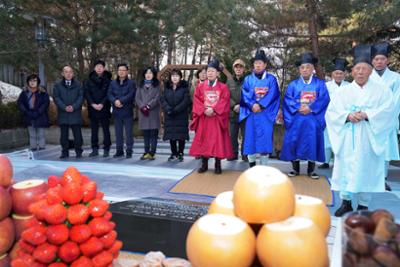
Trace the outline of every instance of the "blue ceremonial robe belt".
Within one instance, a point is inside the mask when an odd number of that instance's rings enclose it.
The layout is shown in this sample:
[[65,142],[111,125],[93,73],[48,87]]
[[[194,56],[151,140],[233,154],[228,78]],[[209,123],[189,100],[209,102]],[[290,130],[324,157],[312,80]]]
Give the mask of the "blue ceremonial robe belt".
[[[352,145],[354,151],[355,148],[355,127],[354,122],[353,124],[351,121],[347,120],[346,121],[346,125],[347,123],[347,122],[351,122],[351,124],[352,128]],[[352,105],[350,109],[350,113],[357,112],[361,111],[363,107],[359,106]],[[368,119],[366,119],[364,120],[368,121]]]

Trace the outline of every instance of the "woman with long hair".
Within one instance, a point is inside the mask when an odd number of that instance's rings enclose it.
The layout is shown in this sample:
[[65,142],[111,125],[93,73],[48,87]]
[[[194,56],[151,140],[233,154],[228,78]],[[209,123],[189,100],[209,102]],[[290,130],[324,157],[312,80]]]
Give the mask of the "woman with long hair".
[[144,153],[140,159],[143,160],[154,160],[156,151],[157,145],[158,134],[160,126],[160,84],[157,78],[157,70],[153,67],[147,67],[143,72],[142,77],[142,81],[136,93],[136,103],[140,111],[139,114],[139,128],[142,130],[144,138]]

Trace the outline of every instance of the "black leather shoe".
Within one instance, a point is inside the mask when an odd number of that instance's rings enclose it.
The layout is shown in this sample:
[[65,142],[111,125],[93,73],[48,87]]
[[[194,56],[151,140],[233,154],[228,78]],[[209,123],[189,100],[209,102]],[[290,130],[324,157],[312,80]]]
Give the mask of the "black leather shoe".
[[319,164],[318,169],[329,169],[329,167],[330,167],[328,163],[324,163],[320,165]]
[[208,158],[204,158],[204,157],[201,159],[202,161],[201,167],[196,171],[199,173],[203,173],[207,171],[208,169]]
[[97,148],[93,148],[92,152],[89,154],[89,157],[95,157],[99,155],[98,150]]
[[336,217],[340,217],[344,215],[345,213],[353,211],[351,200],[343,200],[341,206],[336,210],[334,214]]
[[300,162],[299,160],[295,160],[290,163],[292,163],[292,167],[293,171],[291,171],[288,175],[289,177],[293,177],[299,175],[300,171]]
[[120,158],[124,156],[124,153],[122,152],[118,152],[117,150],[116,154],[113,155],[113,158]]
[[310,173],[308,173],[308,176],[313,179],[318,179],[321,177],[319,175],[314,172]]
[[69,154],[66,154],[65,153],[61,154],[62,155],[58,158],[60,159],[64,159],[69,157]]
[[388,191],[392,191],[392,190],[390,186],[386,181],[385,184],[385,190]]
[[216,174],[220,174],[222,173],[221,164],[221,160],[219,159],[215,159],[215,166],[214,173]]
[[169,158],[167,160],[170,162],[175,161],[173,160],[177,159],[177,156],[173,154],[171,154]]
[[313,161],[308,161],[307,173],[309,174],[314,173],[315,167],[315,162]]
[[249,167],[251,168],[255,166],[256,166],[256,162],[249,162]]
[[299,175],[299,172],[293,171],[289,172],[287,175],[290,177],[294,177]]
[[109,149],[104,149],[103,156],[104,157],[109,157]]
[[76,158],[82,158],[82,152],[78,152],[77,154],[76,152]]
[[357,210],[368,210],[368,207],[363,205],[358,205],[357,208]]

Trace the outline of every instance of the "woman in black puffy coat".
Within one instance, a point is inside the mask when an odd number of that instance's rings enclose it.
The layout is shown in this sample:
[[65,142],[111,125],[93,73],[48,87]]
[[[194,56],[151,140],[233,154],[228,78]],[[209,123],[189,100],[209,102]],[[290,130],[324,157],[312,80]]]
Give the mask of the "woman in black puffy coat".
[[171,71],[169,79],[166,83],[161,99],[162,106],[165,116],[163,140],[170,140],[171,151],[171,155],[168,159],[168,161],[175,161],[173,160],[183,161],[183,154],[185,146],[185,140],[189,140],[188,119],[188,109],[190,105],[190,97],[188,83],[184,80],[182,80],[182,71],[175,69]]

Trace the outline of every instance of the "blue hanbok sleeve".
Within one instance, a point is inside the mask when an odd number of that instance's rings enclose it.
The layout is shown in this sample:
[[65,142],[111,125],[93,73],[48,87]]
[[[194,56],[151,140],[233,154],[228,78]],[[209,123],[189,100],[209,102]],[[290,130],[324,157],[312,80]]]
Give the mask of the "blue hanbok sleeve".
[[241,99],[244,106],[248,108],[250,110],[252,110],[253,105],[256,103],[254,91],[251,87],[249,83],[249,79],[247,76],[243,83],[242,88],[242,95]]
[[278,112],[279,108],[280,101],[279,100],[280,93],[279,92],[279,86],[278,86],[276,78],[272,76],[269,85],[269,90],[267,95],[262,98],[259,102],[259,103],[262,107],[267,113],[268,115],[268,119],[272,122],[274,122]]
[[292,122],[293,117],[295,116],[298,111],[300,107],[300,102],[296,95],[296,89],[295,82],[291,82],[288,86],[288,87],[285,94],[283,102],[283,109],[282,107],[284,121],[286,129],[287,128],[289,128]]
[[242,85],[241,95],[240,108],[238,121],[240,122],[245,119],[250,115],[252,108],[255,102],[255,99],[253,90],[250,90],[249,80],[249,76],[247,77],[246,77]]
[[319,85],[318,95],[317,96],[316,100],[312,103],[309,106],[313,113],[316,114],[325,113],[326,110],[330,101],[328,90],[325,83],[322,80]]
[[287,90],[285,94],[283,103],[286,110],[286,111],[290,112],[291,115],[295,115],[297,113],[300,108],[300,102],[297,96],[296,95],[296,87],[294,82],[291,82],[288,86]]

